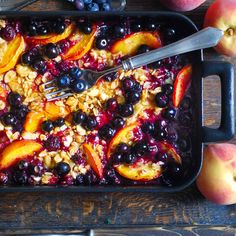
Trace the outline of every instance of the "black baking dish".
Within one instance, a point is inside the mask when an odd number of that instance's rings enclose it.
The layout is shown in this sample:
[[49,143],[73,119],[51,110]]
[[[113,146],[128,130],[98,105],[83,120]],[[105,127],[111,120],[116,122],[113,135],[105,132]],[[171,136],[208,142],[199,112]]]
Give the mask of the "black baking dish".
[[[193,109],[194,125],[192,139],[192,157],[188,175],[180,185],[174,187],[152,186],[127,186],[123,187],[111,186],[87,186],[59,187],[58,186],[52,187],[37,186],[35,187],[16,187],[10,186],[0,187],[0,192],[33,191],[58,191],[81,192],[174,192],[182,190],[191,184],[197,177],[201,168],[202,162],[203,143],[223,141],[231,139],[234,134],[234,74],[233,67],[231,64],[224,62],[208,62],[203,60],[203,51],[199,50],[189,54],[193,68],[193,73],[191,89],[191,95],[194,102]],[[1,12],[1,18],[7,17],[18,18],[20,19],[28,16],[35,17],[47,17],[65,16],[74,18],[78,17],[99,18],[103,17],[119,21],[121,18],[126,17],[134,18],[139,17],[144,20],[147,17],[154,17],[156,20],[172,26],[178,29],[179,34],[179,38],[183,38],[196,32],[197,28],[191,20],[181,14],[166,12],[128,12],[100,13],[66,12]],[[221,78],[222,108],[221,123],[219,129],[212,129],[207,127],[203,127],[203,85],[202,78],[209,75],[217,75]]]

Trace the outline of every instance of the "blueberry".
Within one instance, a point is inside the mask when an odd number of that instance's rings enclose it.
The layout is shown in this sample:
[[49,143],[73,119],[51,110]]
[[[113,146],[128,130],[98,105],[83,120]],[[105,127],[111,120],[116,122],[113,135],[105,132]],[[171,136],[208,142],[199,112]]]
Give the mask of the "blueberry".
[[12,113],[18,118],[16,119],[23,120],[24,120],[26,116],[29,111],[28,107],[24,105],[20,105],[19,107],[12,109]]
[[117,38],[122,38],[125,34],[125,26],[123,25],[116,25],[114,28],[114,36]]
[[141,93],[135,91],[131,91],[125,94],[126,102],[131,104],[135,104],[139,102],[141,98]]
[[85,5],[86,4],[89,4],[93,2],[93,0],[84,0]]
[[135,162],[136,158],[137,157],[133,154],[131,153],[128,153],[124,154],[124,155],[123,159],[124,157],[124,162],[128,164],[131,164]]
[[69,87],[71,82],[71,78],[67,75],[61,75],[63,76],[59,76],[56,81],[58,87],[61,88],[67,88]]
[[76,8],[81,11],[85,9],[84,0],[76,0],[75,3]]
[[80,78],[82,74],[82,70],[80,68],[76,67],[75,67],[71,69],[70,68],[69,74],[71,77],[71,78],[75,79],[79,79]]
[[97,37],[95,44],[96,48],[102,50],[107,48],[108,44],[108,40],[106,38],[102,37]]
[[176,115],[176,110],[174,108],[170,107],[169,107],[167,108],[166,108],[163,114],[163,115],[165,118],[170,120],[175,119]]
[[76,79],[78,80],[75,80],[72,84],[71,88],[73,92],[77,93],[81,93],[86,90],[88,86],[85,80],[80,79]]
[[59,138],[55,136],[49,136],[47,140],[44,143],[44,147],[49,151],[58,151],[61,147],[61,143]]
[[59,118],[53,122],[54,127],[61,127],[65,124],[65,120],[63,118]]
[[137,81],[134,86],[133,90],[140,93],[142,92],[142,87]]
[[167,106],[169,102],[169,98],[162,92],[160,92],[156,94],[155,98],[155,102],[158,107],[163,108]]
[[116,148],[116,152],[120,154],[128,153],[130,150],[129,144],[128,146],[126,143],[122,143],[118,144],[118,146]]
[[7,99],[9,103],[12,107],[19,107],[22,103],[22,99],[21,95],[17,93],[12,92],[8,95]]
[[163,130],[167,128],[167,121],[164,119],[160,119],[156,121],[158,122],[155,123],[155,129],[157,130],[160,129],[158,130]]
[[22,161],[19,161],[18,165],[18,169],[21,170],[26,170],[29,166],[29,162],[24,160],[20,160]]
[[45,48],[45,56],[46,56],[50,59],[56,58],[59,54],[59,50],[57,46],[55,44],[51,43],[50,43],[46,45]]
[[123,118],[121,117],[117,117],[119,116],[115,117],[114,117],[111,123],[112,126],[116,129],[122,128],[125,124],[125,122]]
[[120,116],[124,117],[128,117],[132,115],[133,115],[134,111],[133,105],[131,104],[124,104],[119,106],[119,110],[118,112]]
[[71,170],[70,165],[64,162],[60,162],[56,165],[55,170],[58,176],[59,175],[61,177],[62,177],[68,174],[70,171]]
[[38,73],[43,74],[46,72],[47,68],[45,61],[42,59],[38,59],[34,61],[33,65],[33,69],[35,69]]
[[91,130],[91,131],[95,129],[98,124],[95,116],[90,116],[86,117],[86,118],[83,124],[83,125],[86,130]]
[[28,179],[27,175],[25,171],[23,171],[17,170],[19,171],[15,171],[13,175],[13,179],[16,184],[24,185],[27,184],[28,180]]
[[60,22],[58,21],[54,23],[53,26],[53,31],[57,34],[61,34],[65,31],[66,27],[66,26],[64,22]]
[[90,11],[95,12],[99,11],[99,5],[96,3],[91,3],[87,5],[87,10]]
[[157,131],[156,129],[155,135],[158,140],[165,140],[167,138],[167,134],[166,130],[162,129],[158,129]]
[[167,95],[171,95],[172,94],[174,89],[172,84],[164,84],[162,87],[162,92],[166,94]]
[[127,77],[122,81],[122,87],[124,91],[128,91],[134,89],[136,82],[136,81],[131,78]]
[[50,32],[49,31],[48,27],[44,26],[39,26],[41,27],[37,28],[37,33],[40,35],[46,35]]
[[118,107],[118,103],[116,99],[112,98],[111,98],[107,100],[105,106],[106,110],[110,112],[114,112],[117,108]]
[[31,36],[36,36],[37,34],[37,28],[34,24],[30,24],[28,28],[28,35]]
[[136,143],[135,144],[133,147],[133,150],[136,156],[140,156],[139,157],[144,155],[148,153],[149,151],[148,143],[146,141],[140,140],[142,141],[139,141]]
[[146,22],[145,26],[146,30],[150,31],[154,31],[158,29],[159,28],[159,24],[158,26],[154,21],[150,20]]
[[84,182],[84,176],[80,174],[76,176],[76,180],[75,181],[76,185],[82,185]]
[[150,51],[149,45],[148,47],[146,44],[143,44],[138,48],[137,53],[138,54],[142,54]]
[[53,122],[49,120],[45,121],[42,123],[42,130],[46,132],[51,132],[54,128]]
[[24,65],[30,65],[31,61],[31,55],[28,53],[24,53],[23,55],[22,53],[21,59],[21,63]]
[[16,35],[16,34],[15,30],[12,26],[8,25],[6,27],[1,29],[0,34],[3,39],[7,41],[10,41],[14,39]]
[[98,133],[101,138],[105,140],[110,140],[114,135],[115,134],[115,130],[109,125],[104,125],[103,127],[99,129]]
[[135,22],[131,24],[131,30],[135,32],[138,32],[142,30],[142,24],[139,22]]
[[110,3],[104,3],[100,5],[101,12],[102,11],[111,11],[112,8],[111,7]]
[[93,30],[92,25],[91,23],[86,21],[87,22],[84,22],[79,25],[79,29],[80,29],[82,33],[86,34],[90,34]]
[[17,120],[16,121],[12,126],[14,131],[15,132],[19,132],[20,134],[23,130],[23,125],[21,121]]
[[123,155],[119,153],[114,153],[112,156],[112,163],[115,164],[119,164],[123,162],[124,160]]
[[164,41],[173,41],[175,37],[176,33],[174,29],[170,28],[166,28],[166,26],[162,31],[164,39]]
[[154,128],[155,130],[154,124],[150,122],[146,122],[142,124],[141,129],[143,132],[143,133],[150,134],[152,135],[154,132]]
[[174,185],[181,181],[183,178],[183,170],[182,165],[176,162],[172,161],[170,163],[169,161],[164,172],[163,173],[163,178],[165,182],[169,185]]
[[86,117],[86,114],[80,110],[78,111],[73,113],[72,118],[73,116],[73,122],[76,124],[81,124],[85,121]]
[[12,126],[13,125],[17,122],[16,118],[12,113],[8,112],[9,113],[5,113],[2,118],[2,120],[4,124],[4,125],[8,126]]

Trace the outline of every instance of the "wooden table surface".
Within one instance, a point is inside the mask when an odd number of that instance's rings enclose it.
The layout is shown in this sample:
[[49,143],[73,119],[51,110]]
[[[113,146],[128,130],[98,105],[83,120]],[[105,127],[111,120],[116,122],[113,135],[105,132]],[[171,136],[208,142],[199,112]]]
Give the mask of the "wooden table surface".
[[[200,229],[211,226],[219,232],[211,235],[217,235],[226,226],[233,227],[236,223],[236,209],[235,205],[227,206],[218,206],[205,200],[194,185],[184,191],[173,194],[147,193],[84,193],[0,193],[0,232],[16,233],[22,230],[21,232],[54,232],[76,232],[80,229],[85,229],[103,227],[120,227],[129,225],[136,226],[176,226],[185,227],[190,225]],[[204,112],[206,125],[215,127],[219,124],[220,118],[220,86],[219,81],[212,77],[206,80],[204,94],[205,105]],[[128,0],[127,10],[162,10],[164,9],[157,0]],[[55,0],[53,1],[41,0],[26,8],[26,10],[42,10],[70,9],[64,1]],[[196,10],[186,14],[200,27],[207,8],[212,1],[206,1],[201,7]],[[212,50],[208,50],[205,54],[206,58],[210,60],[231,60],[218,55]],[[230,142],[236,143],[236,138]],[[189,226],[186,230],[193,230]],[[232,63],[236,62],[231,58]]]

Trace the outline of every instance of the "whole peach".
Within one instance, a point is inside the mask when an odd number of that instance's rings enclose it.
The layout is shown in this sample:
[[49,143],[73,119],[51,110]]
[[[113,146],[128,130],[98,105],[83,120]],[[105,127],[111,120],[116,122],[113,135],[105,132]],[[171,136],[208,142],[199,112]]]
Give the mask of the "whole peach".
[[162,1],[160,2],[168,8],[175,11],[190,11],[196,8],[206,1],[207,0],[160,0]]
[[227,56],[233,57],[236,56],[236,1],[234,0],[217,0],[213,2],[213,3],[209,8],[205,16],[204,24],[204,28],[210,26],[218,28],[224,31],[225,33],[222,39],[219,43],[215,48],[218,52]]
[[201,193],[209,200],[213,202],[218,204],[227,205],[236,203],[236,145],[223,143],[221,144],[216,144],[208,145],[204,150],[204,157],[203,166],[199,176],[197,180],[197,186]]

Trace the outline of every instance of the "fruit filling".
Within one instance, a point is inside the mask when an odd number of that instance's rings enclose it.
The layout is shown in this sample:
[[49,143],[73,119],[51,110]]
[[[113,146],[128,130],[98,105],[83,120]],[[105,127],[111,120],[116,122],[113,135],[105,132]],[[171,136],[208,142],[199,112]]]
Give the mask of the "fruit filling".
[[[161,60],[131,71],[120,71],[105,76],[92,87],[87,90],[86,81],[81,79],[84,69],[100,71],[116,66],[129,57],[159,48],[176,40],[176,29],[160,24],[153,18],[141,22],[137,19],[123,19],[119,22],[97,20],[60,18],[54,19],[35,18],[18,20],[8,19],[0,19],[0,185],[118,185],[122,186],[133,185],[158,185],[173,186],[181,182],[188,172],[192,149],[191,134],[193,122],[190,91],[189,90],[192,72],[192,66],[186,56],[177,56]],[[46,100],[43,84],[54,80],[55,88],[69,90],[72,95],[52,102]]]

